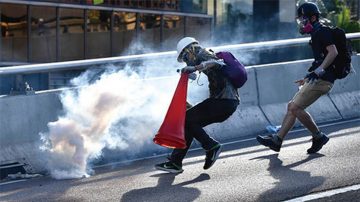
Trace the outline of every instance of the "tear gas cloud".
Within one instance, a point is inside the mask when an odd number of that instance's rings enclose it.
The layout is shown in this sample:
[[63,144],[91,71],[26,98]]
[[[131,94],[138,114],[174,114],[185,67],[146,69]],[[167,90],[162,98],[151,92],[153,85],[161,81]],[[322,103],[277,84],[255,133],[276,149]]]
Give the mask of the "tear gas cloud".
[[[135,153],[148,147],[156,147],[151,141],[160,126],[171,100],[179,78],[176,68],[183,67],[171,58],[144,62],[135,69],[129,65],[120,70],[116,67],[112,66],[105,67],[106,71],[96,80],[93,80],[94,70],[89,70],[71,81],[75,88],[63,91],[60,96],[64,112],[56,121],[48,123],[48,131],[40,134],[43,144],[41,148],[48,161],[46,166],[51,176],[57,179],[78,178],[91,174],[89,163],[101,157],[104,148],[117,151],[119,156],[126,153]],[[207,88],[200,88],[193,82],[188,85],[196,86],[189,88],[190,101],[197,102],[207,96]],[[202,76],[201,82],[205,83],[206,79]]]
[[[119,67],[109,66],[105,67],[106,71],[101,74],[100,78],[94,81],[94,76],[98,74],[93,70],[89,70],[71,81],[75,88],[63,91],[60,97],[64,111],[57,121],[48,123],[48,131],[41,134],[43,144],[41,148],[48,161],[46,165],[49,172],[55,179],[78,178],[91,174],[91,163],[100,158],[106,158],[103,150],[113,150],[119,156],[134,155],[139,152],[156,146],[151,141],[160,126],[169,105],[178,81],[179,77],[175,70],[185,65],[176,62],[176,58],[162,58],[148,61],[142,61],[142,64],[132,65],[127,65],[119,71]],[[207,47],[217,45],[241,43],[251,40],[252,27],[253,21],[247,17],[246,10],[244,17],[226,27],[219,27],[220,33],[211,40],[205,41],[199,38],[201,44]],[[188,90],[188,101],[193,104],[199,102],[208,97],[207,81],[206,76],[201,76],[199,83],[205,85],[199,86],[196,81],[190,82]],[[142,42],[131,44],[125,54],[137,54],[141,52],[157,52],[150,50],[145,38]],[[244,64],[255,63],[259,58],[250,52],[241,52],[235,54]],[[171,51],[176,47],[176,43],[164,42],[163,45],[172,46]]]

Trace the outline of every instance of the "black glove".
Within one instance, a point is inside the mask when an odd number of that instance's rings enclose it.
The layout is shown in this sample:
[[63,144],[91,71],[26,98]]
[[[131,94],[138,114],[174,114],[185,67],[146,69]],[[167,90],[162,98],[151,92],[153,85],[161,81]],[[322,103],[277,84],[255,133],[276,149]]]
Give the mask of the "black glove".
[[305,80],[308,80],[306,82],[312,83],[316,81],[318,78],[319,80],[319,77],[316,73],[312,72],[310,73],[305,76]]
[[[197,76],[197,74],[193,72],[192,73],[188,73],[189,77],[187,77],[191,80],[196,80]],[[177,69],[178,74],[179,73],[183,71],[183,69]]]
[[196,68],[193,66],[187,66],[181,69],[181,73],[188,73],[188,74],[192,73],[196,71]]
[[313,62],[311,66],[312,67],[309,67],[307,71],[310,72],[312,72],[316,69],[322,64],[323,60],[317,60]]

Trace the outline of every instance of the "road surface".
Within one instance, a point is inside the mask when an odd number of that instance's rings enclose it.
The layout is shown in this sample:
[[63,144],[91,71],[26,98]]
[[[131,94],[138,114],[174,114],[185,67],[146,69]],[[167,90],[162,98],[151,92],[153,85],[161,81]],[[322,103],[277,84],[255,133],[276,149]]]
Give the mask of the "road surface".
[[[292,131],[284,142],[280,153],[274,152],[258,144],[254,137],[245,137],[225,143],[224,150],[220,155],[219,159],[212,168],[206,171],[202,169],[204,161],[204,151],[200,149],[191,151],[184,162],[184,173],[176,175],[155,170],[153,165],[164,161],[166,157],[156,157],[137,161],[125,164],[121,163],[95,168],[95,175],[88,178],[68,180],[55,180],[48,177],[43,177],[0,184],[0,201],[137,201],[234,201],[277,201],[290,200],[313,193],[323,193],[324,191],[347,187],[360,184],[360,119],[334,124],[322,125],[322,130],[330,135],[330,140],[318,154],[309,155],[305,152],[311,145],[311,138],[305,130],[298,130]],[[359,189],[339,194],[312,199],[310,201],[359,201],[360,193]],[[296,201],[305,201],[304,197]]]

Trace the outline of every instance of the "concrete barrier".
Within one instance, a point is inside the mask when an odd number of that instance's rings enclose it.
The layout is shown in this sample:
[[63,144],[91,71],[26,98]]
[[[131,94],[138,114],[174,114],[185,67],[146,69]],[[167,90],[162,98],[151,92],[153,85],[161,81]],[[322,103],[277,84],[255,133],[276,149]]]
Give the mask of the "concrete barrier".
[[232,138],[254,134],[259,134],[265,132],[265,126],[269,124],[267,119],[259,106],[258,94],[256,76],[254,67],[247,69],[248,75],[248,80],[246,84],[239,90],[240,96],[241,101],[236,112],[227,120],[222,123],[212,125],[207,128],[208,132],[217,139],[222,140],[230,139]]
[[286,110],[287,103],[293,96],[297,92],[297,87],[293,81],[297,80],[303,75],[307,65],[300,64],[304,62],[297,62],[295,63],[287,63],[267,65],[260,65],[255,67],[256,71],[259,94],[259,104],[268,119],[272,125],[280,125],[285,114]]
[[360,117],[360,59],[359,55],[352,57],[352,64],[355,72],[351,73],[347,78],[341,80],[337,80],[333,88],[329,94],[329,96],[336,106],[339,112],[344,119],[354,118],[356,117]]
[[34,95],[29,95],[11,96],[0,98],[0,122],[1,134],[0,139],[1,145],[11,145],[17,143],[23,143],[38,140],[37,135],[40,131],[46,131],[48,122],[56,120],[62,109],[62,105],[58,97],[59,91],[52,91],[50,92],[41,92]]
[[[293,81],[304,76],[307,67],[311,64],[311,60],[284,63],[255,66],[248,68],[249,77],[248,81],[244,87],[240,89],[241,103],[236,112],[227,120],[223,123],[219,124],[215,124],[205,129],[216,138],[221,141],[241,136],[250,135],[256,135],[265,131],[265,127],[269,124],[280,125],[286,111],[286,107],[287,103],[299,89]],[[47,123],[56,120],[58,116],[62,113],[62,105],[58,96],[60,91],[49,91],[45,92],[39,92],[34,95],[22,96],[10,96],[0,97],[0,163],[18,159],[24,159],[31,164],[35,171],[38,172],[42,170],[44,165],[42,159],[37,158],[40,156],[39,144],[40,137],[39,132],[47,131]],[[329,95],[321,97],[313,106],[309,107],[309,111],[317,122],[326,122],[340,119],[344,119],[360,117],[360,55],[353,56],[353,66],[358,73],[351,75],[345,79],[337,81]],[[135,156],[149,155],[149,150],[155,151],[160,149],[154,145],[147,151],[141,150],[139,155]]]
[[[298,85],[293,82],[303,77],[306,72],[307,68],[311,65],[311,61],[299,61],[295,63],[285,63],[259,66],[256,68],[257,74],[257,78],[259,85],[259,102],[265,114],[272,124],[276,125],[280,125],[287,109],[287,104],[292,98],[298,90]],[[343,119],[336,106],[328,96],[323,96],[307,109],[313,117],[317,123],[326,122]],[[298,121],[296,125],[300,125]]]
[[34,95],[9,96],[0,98],[0,158],[0,162],[18,162],[22,161],[29,162],[35,171],[40,171],[44,169],[44,159],[40,158],[41,154],[40,147],[40,137],[39,132],[46,131],[48,122],[55,121],[61,113],[62,105],[59,99],[58,95],[60,91],[48,91],[46,92],[40,92]]

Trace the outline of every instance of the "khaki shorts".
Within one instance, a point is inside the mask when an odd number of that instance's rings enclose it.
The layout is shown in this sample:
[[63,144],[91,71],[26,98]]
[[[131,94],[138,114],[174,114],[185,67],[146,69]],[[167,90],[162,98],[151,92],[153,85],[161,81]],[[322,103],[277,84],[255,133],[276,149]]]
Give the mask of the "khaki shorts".
[[301,88],[295,95],[291,101],[301,108],[305,109],[313,103],[320,97],[323,95],[328,93],[331,89],[333,85],[331,82],[325,81],[320,79],[318,80],[317,80],[312,83],[306,82]]

